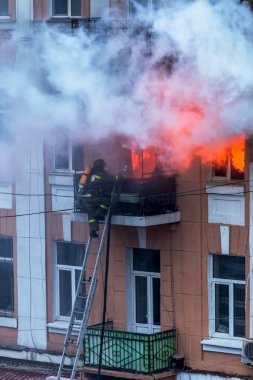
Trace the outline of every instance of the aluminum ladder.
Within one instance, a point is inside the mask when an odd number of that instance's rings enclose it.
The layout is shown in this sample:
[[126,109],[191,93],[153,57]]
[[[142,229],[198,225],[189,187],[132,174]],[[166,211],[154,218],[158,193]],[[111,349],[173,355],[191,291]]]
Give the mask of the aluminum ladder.
[[[110,220],[113,204],[112,202],[106,216],[97,254],[94,267],[87,267],[87,262],[88,260],[90,247],[93,239],[89,237],[85,251],[83,263],[82,267],[76,292],[76,296],[72,310],[68,329],[65,338],[63,352],[56,380],[61,380],[63,373],[71,373],[70,379],[74,380],[79,360],[84,338],[85,335],[94,297],[97,283],[97,276],[98,268],[103,249],[103,247]],[[74,357],[74,363],[71,365],[65,366],[65,360],[67,356]],[[87,281],[86,277],[86,271],[91,270],[92,275]],[[88,288],[88,291],[83,292]]]

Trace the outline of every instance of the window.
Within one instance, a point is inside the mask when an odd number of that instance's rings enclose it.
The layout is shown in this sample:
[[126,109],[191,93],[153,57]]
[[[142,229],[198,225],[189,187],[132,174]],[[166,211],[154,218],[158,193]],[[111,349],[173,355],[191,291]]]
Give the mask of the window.
[[211,319],[212,328],[211,335],[218,337],[245,337],[245,258],[243,257],[226,255],[212,255],[211,294],[211,308],[212,312]]
[[134,320],[133,327],[136,332],[152,333],[160,331],[160,252],[155,250],[143,249],[133,249],[133,269],[132,273],[133,279],[133,298]]
[[81,0],[53,0],[52,7],[52,15],[55,17],[80,17],[81,15]]
[[[74,302],[76,290],[78,283],[84,257],[85,247],[83,244],[74,243],[56,242],[56,279],[57,283],[56,300],[56,318],[64,320],[70,317]],[[82,315],[80,314],[76,319],[81,319]],[[84,310],[84,305],[81,305],[80,309]],[[85,293],[85,289],[84,287],[83,296]]]
[[213,162],[212,172],[212,176],[218,179],[243,180],[244,178],[245,149],[245,145],[244,138],[244,137],[237,138],[237,141],[232,145],[230,149],[222,149],[219,153],[218,159]]
[[8,4],[9,0],[0,0],[0,17],[4,17],[9,16],[9,11],[8,7],[9,8]]
[[55,145],[54,152],[54,170],[60,170],[64,171],[69,170],[74,170],[79,171],[83,170],[84,164],[84,154],[82,145],[72,144],[66,136],[60,140],[59,144]]
[[132,16],[137,15],[135,14],[139,12],[137,11],[141,11],[144,9],[153,10],[151,9],[157,10],[160,8],[165,6],[166,5],[166,1],[164,0],[133,0],[135,1],[130,0],[129,7],[130,13]]
[[13,277],[13,239],[8,237],[1,237],[0,240],[0,316],[11,317],[13,316],[14,306],[14,287],[13,282],[14,284]]

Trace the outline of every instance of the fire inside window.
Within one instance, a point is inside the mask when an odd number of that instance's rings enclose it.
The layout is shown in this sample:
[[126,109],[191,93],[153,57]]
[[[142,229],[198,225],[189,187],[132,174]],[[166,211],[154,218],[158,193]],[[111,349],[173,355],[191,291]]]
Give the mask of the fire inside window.
[[219,151],[218,157],[213,163],[212,170],[212,174],[214,178],[220,178],[234,180],[244,180],[245,162],[245,142],[243,137],[242,137],[237,139],[237,140],[229,149],[225,148]]
[[157,153],[155,149],[151,147],[152,148],[145,149],[141,149],[137,147],[132,144],[131,158],[132,166],[132,171],[131,175],[133,178],[146,179],[147,179],[154,176],[162,175],[162,172],[159,173],[159,165],[157,157]]

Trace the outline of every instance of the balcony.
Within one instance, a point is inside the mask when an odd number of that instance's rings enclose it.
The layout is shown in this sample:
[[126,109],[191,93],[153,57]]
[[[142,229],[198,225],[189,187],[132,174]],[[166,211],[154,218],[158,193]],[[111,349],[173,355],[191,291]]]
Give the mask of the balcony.
[[[148,334],[128,332],[118,331],[113,330],[109,324],[104,331],[102,359],[102,368],[105,370],[122,371],[146,374],[152,374],[164,371],[168,371],[172,369],[172,363],[171,358],[176,349],[176,330],[174,329],[152,334]],[[98,368],[99,361],[101,342],[101,325],[89,327],[85,336],[84,345],[84,367]]]
[[[112,224],[117,225],[125,225],[139,227],[146,227],[155,225],[179,222],[181,217],[177,208],[176,197],[176,179],[174,175],[172,176],[160,176],[152,178],[142,179],[127,178],[123,180],[121,191],[119,196],[119,200],[113,212]],[[86,221],[86,218],[80,215],[87,213],[87,208],[84,196],[79,194],[77,190],[77,185],[80,179],[80,175],[75,175],[74,210],[75,214],[74,219],[76,221]]]
[[[69,33],[74,35],[77,31],[83,31],[86,36],[90,36],[97,43],[105,43],[112,38],[120,36],[125,38],[124,48],[122,49],[122,53],[130,54],[131,50],[132,39],[136,39],[144,41],[143,54],[147,55],[151,54],[152,41],[154,37],[154,34],[151,25],[134,21],[134,19],[103,19],[98,17],[94,18],[87,18],[83,19],[79,18],[67,18],[51,18],[47,20],[47,25],[65,33]],[[34,31],[40,32],[41,22],[34,22]]]

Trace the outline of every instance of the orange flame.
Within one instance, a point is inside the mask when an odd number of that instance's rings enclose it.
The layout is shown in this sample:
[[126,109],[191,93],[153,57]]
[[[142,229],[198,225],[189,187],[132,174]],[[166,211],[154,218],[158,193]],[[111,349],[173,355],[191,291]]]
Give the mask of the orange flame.
[[153,147],[148,147],[144,149],[142,149],[133,143],[132,144],[131,156],[132,162],[132,176],[136,178],[141,178],[145,177],[146,178],[150,177],[155,169],[157,161],[156,155],[157,153],[155,148]]

